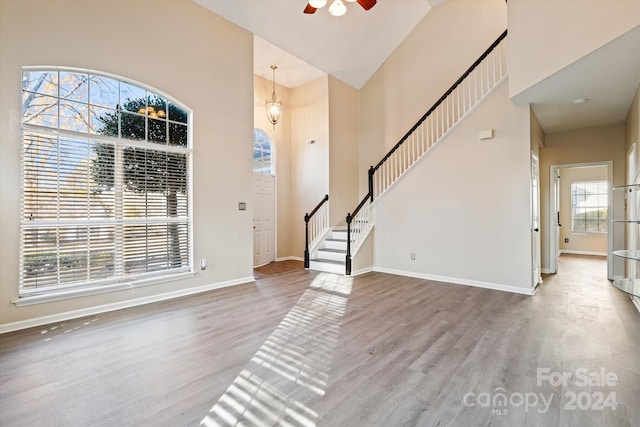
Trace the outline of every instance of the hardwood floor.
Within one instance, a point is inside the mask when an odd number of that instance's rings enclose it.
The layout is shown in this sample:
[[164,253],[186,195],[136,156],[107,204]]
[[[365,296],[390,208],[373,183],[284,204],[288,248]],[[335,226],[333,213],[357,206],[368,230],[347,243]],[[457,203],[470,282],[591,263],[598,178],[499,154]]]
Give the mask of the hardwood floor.
[[562,256],[558,275],[548,276],[534,297],[376,273],[350,278],[308,271],[285,273],[248,284],[181,299],[124,310],[0,336],[0,426],[178,426],[195,425],[394,426],[640,426],[640,315],[626,296],[607,282],[605,258]]
[[279,274],[290,272],[296,270],[304,270],[304,262],[297,260],[285,260],[281,261],[275,261],[265,265],[258,267],[254,267],[254,277],[257,279],[262,279]]

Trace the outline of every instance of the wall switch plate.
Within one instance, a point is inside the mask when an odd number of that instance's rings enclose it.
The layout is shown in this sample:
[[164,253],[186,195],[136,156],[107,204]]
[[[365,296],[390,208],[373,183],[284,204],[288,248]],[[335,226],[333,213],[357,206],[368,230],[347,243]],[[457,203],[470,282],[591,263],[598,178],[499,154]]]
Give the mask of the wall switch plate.
[[315,144],[315,139],[310,139],[306,141],[306,145],[309,146]]
[[415,260],[416,258],[415,253],[412,252],[410,255],[411,260]]
[[246,210],[246,202],[239,202],[238,207],[238,209],[242,211],[242,210]]
[[205,270],[207,266],[207,261],[206,259],[202,259],[201,262],[201,270]]
[[564,241],[564,243],[569,243],[569,238],[565,238]]

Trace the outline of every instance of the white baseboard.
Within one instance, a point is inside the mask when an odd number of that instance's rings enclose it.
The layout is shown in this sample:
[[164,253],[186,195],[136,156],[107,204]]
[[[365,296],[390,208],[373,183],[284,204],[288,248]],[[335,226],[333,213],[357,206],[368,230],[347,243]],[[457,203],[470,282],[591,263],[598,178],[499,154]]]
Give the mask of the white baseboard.
[[276,258],[275,262],[276,261],[284,261],[291,260],[300,261],[304,261],[304,258],[300,257],[292,256],[287,256],[289,257],[284,257]]
[[546,274],[552,274],[551,269],[542,268],[541,271],[541,273]]
[[353,270],[351,276],[356,276],[371,272],[375,271],[374,270],[374,267],[367,267],[354,271]]
[[254,280],[253,276],[247,277],[190,288],[144,297],[113,303],[64,312],[0,325],[0,334],[2,334],[15,331],[69,320],[118,310],[143,305],[201,293],[216,289],[242,284],[253,282]]
[[606,252],[585,251],[573,250],[562,250],[561,249],[560,254],[568,254],[579,255],[600,256],[607,256]]
[[502,291],[533,296],[535,292],[533,289],[493,283],[466,279],[435,275],[406,271],[397,270],[378,267],[374,267],[374,271],[409,277],[419,278],[422,279],[455,284],[464,285]]

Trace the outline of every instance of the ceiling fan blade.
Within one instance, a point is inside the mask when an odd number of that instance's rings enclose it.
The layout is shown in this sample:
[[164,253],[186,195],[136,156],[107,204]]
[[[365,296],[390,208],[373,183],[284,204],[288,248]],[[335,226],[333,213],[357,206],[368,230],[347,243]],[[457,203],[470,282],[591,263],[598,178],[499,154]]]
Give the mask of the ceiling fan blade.
[[310,6],[312,5],[307,4],[304,10],[304,13],[307,14],[312,14],[316,12],[317,8]]
[[357,0],[358,4],[359,4],[366,10],[368,10],[375,6],[377,2],[376,0]]

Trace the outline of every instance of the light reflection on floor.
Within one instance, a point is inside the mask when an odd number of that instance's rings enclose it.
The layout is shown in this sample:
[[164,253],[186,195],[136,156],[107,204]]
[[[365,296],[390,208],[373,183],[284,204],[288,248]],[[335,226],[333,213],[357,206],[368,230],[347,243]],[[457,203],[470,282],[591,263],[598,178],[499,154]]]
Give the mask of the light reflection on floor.
[[339,336],[342,316],[344,316],[351,288],[352,278],[322,272],[314,280],[298,301],[245,367],[202,421],[201,425],[208,427],[259,426],[315,427],[318,415],[308,404],[325,394],[332,362]]
[[43,340],[44,342],[48,342],[64,334],[67,334],[82,329],[83,326],[88,326],[92,323],[96,322],[99,318],[95,317],[93,319],[85,321],[81,326],[77,326],[73,327],[63,323],[56,324],[51,326],[45,326],[45,328],[40,331],[40,334],[44,336],[44,335],[49,334]]

